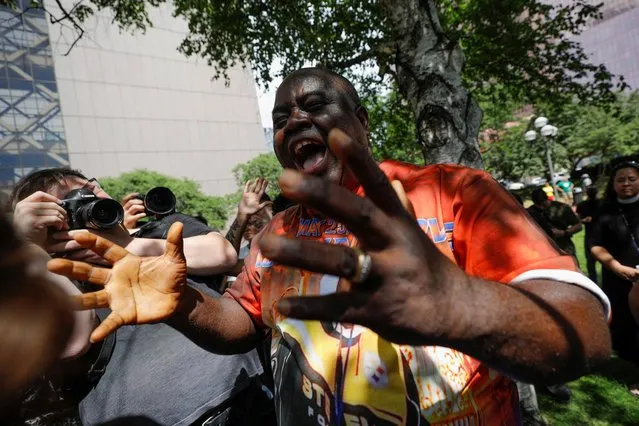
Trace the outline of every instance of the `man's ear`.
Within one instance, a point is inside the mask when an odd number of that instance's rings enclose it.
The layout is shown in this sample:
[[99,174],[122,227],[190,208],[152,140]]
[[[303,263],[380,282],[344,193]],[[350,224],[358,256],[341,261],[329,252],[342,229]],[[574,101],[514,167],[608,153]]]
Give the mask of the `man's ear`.
[[355,113],[364,128],[367,133],[369,129],[369,118],[368,113],[365,107],[360,105],[356,108],[356,109]]

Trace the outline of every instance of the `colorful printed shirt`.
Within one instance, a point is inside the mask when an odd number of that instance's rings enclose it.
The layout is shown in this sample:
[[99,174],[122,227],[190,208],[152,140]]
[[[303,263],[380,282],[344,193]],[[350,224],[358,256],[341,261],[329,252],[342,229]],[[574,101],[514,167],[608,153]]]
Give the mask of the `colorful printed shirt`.
[[[274,264],[259,253],[258,244],[254,244],[240,276],[225,296],[235,298],[251,316],[258,326],[272,329],[271,358],[276,390],[276,410],[280,425],[293,426],[327,425],[368,426],[401,425],[511,425],[519,423],[517,390],[510,380],[465,354],[443,347],[413,347],[388,343],[370,330],[357,326],[347,328],[335,323],[295,320],[281,316],[274,308],[277,301],[285,296],[330,294],[336,290],[338,278]],[[578,271],[573,259],[559,253],[515,200],[484,172],[448,165],[420,167],[394,162],[384,162],[381,167],[389,178],[401,182],[414,207],[418,223],[444,254],[471,275],[508,284],[535,278],[557,279],[588,287],[593,284]],[[354,236],[341,224],[298,206],[276,215],[265,231],[297,238],[351,246],[356,242]]]

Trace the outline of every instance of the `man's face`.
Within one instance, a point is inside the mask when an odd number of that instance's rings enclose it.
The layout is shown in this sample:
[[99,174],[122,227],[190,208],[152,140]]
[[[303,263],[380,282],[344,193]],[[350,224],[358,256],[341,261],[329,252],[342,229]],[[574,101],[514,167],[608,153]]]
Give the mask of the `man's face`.
[[368,120],[366,111],[349,98],[338,82],[330,76],[311,75],[295,76],[284,81],[277,91],[272,117],[274,126],[274,150],[283,167],[298,170],[305,173],[323,177],[335,183],[342,183],[344,179],[343,166],[328,148],[328,133],[337,127],[358,142],[366,144]]
[[83,188],[91,190],[97,197],[102,198],[109,199],[111,198],[98,184],[76,176],[66,176],[64,179],[47,191],[49,194],[53,195],[59,199],[63,199],[67,193],[73,190]]

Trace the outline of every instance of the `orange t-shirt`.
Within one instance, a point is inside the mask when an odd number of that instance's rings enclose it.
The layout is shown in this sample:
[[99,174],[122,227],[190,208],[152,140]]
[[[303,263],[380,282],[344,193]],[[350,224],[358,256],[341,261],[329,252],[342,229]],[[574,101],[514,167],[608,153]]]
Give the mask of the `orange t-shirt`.
[[[413,347],[389,343],[364,327],[345,328],[335,323],[296,320],[284,317],[274,309],[275,303],[284,296],[329,294],[336,290],[337,278],[275,264],[261,255],[257,244],[253,244],[244,269],[226,296],[235,298],[251,316],[258,326],[272,328],[271,358],[276,388],[276,409],[280,425],[377,425],[511,425],[519,423],[517,390],[510,380],[465,354],[443,347]],[[561,255],[520,205],[487,174],[476,170],[450,165],[419,167],[396,162],[384,162],[381,167],[390,180],[400,180],[414,207],[418,223],[441,251],[470,275],[507,284],[523,273],[538,270],[579,271],[572,257]],[[348,229],[332,220],[297,206],[276,215],[265,231],[302,239],[322,241],[331,244],[353,245],[355,239]]]

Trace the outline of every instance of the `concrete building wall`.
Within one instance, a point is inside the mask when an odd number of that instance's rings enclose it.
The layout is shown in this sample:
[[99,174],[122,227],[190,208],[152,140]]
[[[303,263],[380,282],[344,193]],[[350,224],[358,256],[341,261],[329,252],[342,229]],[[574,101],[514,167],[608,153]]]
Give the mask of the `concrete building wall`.
[[[603,16],[602,20],[590,22],[582,34],[576,37],[581,44],[593,63],[606,65],[609,71],[617,75],[623,75],[632,89],[639,89],[639,0],[606,0],[603,4],[601,11]],[[544,0],[549,4],[563,6],[572,4],[573,0]],[[587,0],[591,4],[599,4],[602,0]]]
[[[266,151],[253,78],[248,71],[236,68],[229,71],[230,85],[226,86],[223,79],[213,81],[214,70],[202,60],[188,59],[175,50],[188,31],[185,22],[172,18],[169,6],[151,12],[152,27],[144,34],[121,33],[107,14],[98,15],[85,23],[86,34],[65,57],[76,36],[71,27],[49,24],[50,39],[70,164],[95,177],[112,176],[138,168],[144,168],[179,177],[189,177],[198,181],[205,192],[216,195],[232,192],[237,188],[231,171],[233,166]],[[46,1],[47,9],[56,15],[55,1]],[[66,0],[62,3],[68,6],[75,2]]]
[[632,89],[639,89],[639,1],[636,7],[628,9],[592,26],[578,38],[594,63],[604,63],[613,74],[623,75]]

